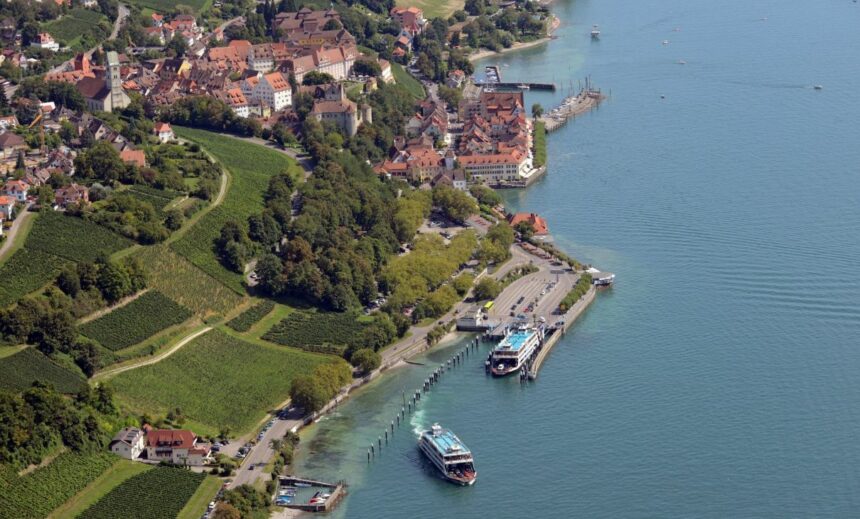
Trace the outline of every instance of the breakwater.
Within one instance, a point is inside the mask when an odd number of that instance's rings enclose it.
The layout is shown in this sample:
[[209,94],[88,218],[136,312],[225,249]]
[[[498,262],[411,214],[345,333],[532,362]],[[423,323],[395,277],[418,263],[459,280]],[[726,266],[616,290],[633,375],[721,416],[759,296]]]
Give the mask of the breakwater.
[[551,350],[556,344],[565,334],[570,327],[591,304],[594,301],[597,291],[596,287],[592,286],[564,315],[563,323],[558,328],[554,329],[551,335],[545,339],[544,343],[529,366],[528,377],[531,380],[535,380],[542,365]]
[[544,122],[547,133],[553,132],[564,126],[568,120],[596,108],[606,97],[601,91],[590,86],[582,88],[579,93],[575,95],[567,97],[556,107],[539,117],[538,120]]

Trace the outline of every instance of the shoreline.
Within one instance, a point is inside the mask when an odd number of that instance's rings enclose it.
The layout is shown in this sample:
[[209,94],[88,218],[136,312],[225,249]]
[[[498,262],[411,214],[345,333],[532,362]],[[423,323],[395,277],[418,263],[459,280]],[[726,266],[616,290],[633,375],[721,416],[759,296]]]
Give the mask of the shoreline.
[[561,21],[558,17],[553,14],[547,36],[534,41],[514,43],[511,47],[496,51],[488,49],[479,49],[468,57],[469,61],[473,63],[480,60],[491,57],[495,55],[500,55],[512,52],[526,49],[550,42],[556,39],[554,32],[559,28]]

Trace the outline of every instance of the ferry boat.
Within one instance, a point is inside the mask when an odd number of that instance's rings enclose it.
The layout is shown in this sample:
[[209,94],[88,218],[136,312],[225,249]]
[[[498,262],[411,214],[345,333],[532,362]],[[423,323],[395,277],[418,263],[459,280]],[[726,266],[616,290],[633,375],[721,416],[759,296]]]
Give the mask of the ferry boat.
[[418,447],[440,472],[443,478],[450,482],[465,486],[474,484],[477,476],[471,452],[453,432],[443,428],[438,424],[434,424],[431,429],[423,432],[420,436],[418,442]]
[[593,25],[590,35],[591,34],[592,39],[599,39],[601,33],[597,24]]
[[490,356],[490,371],[495,376],[504,376],[518,371],[530,357],[541,342],[541,331],[525,324],[519,326],[513,331],[508,333],[504,339],[495,347]]
[[614,283],[615,279],[615,274],[608,272],[603,272],[599,270],[592,267],[585,271],[592,276],[592,281],[593,285],[600,287],[610,286]]

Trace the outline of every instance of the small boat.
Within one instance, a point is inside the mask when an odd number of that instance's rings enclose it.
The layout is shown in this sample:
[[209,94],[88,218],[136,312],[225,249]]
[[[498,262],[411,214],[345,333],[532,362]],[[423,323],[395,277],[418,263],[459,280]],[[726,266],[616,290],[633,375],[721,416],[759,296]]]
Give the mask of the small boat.
[[668,45],[670,43],[669,40],[663,40],[662,43],[662,45]]
[[592,39],[599,39],[601,32],[597,24],[594,24],[590,33]]
[[312,485],[308,483],[302,482],[296,482],[293,484],[297,487],[306,488],[310,488]]
[[521,84],[517,87],[521,90],[530,90],[530,86],[526,84]]
[[813,89],[814,88],[816,90],[823,90],[823,86],[819,84],[820,85],[814,85]]
[[681,65],[685,65],[688,63],[684,60],[679,60],[677,63]]

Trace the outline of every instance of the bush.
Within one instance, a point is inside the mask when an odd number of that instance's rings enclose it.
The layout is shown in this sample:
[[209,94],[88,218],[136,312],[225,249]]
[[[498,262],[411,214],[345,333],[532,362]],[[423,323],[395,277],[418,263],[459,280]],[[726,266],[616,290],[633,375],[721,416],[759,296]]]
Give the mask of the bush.
[[351,356],[350,363],[366,374],[378,368],[381,364],[381,355],[369,348],[366,348],[355,351]]
[[592,286],[592,278],[590,274],[583,274],[571,290],[560,303],[558,308],[560,312],[565,312],[575,304]]

